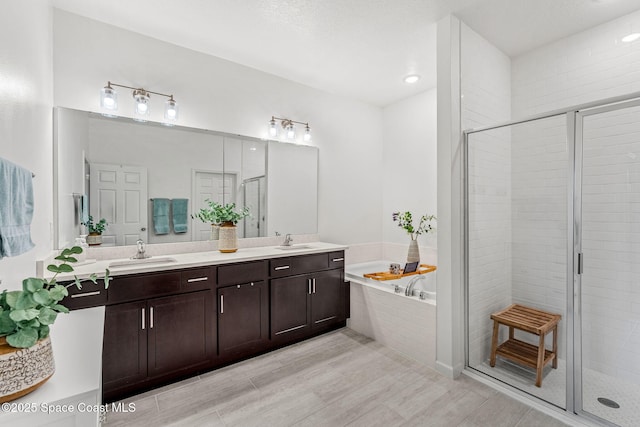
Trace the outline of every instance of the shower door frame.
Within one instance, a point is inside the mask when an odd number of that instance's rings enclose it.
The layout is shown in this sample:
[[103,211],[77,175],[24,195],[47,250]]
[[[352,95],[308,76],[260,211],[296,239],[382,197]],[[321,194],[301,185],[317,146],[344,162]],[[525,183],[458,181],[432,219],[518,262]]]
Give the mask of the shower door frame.
[[633,99],[624,101],[590,108],[575,112],[575,155],[576,159],[574,181],[575,181],[574,200],[575,219],[574,242],[575,248],[574,253],[580,256],[580,262],[576,259],[577,264],[574,274],[574,290],[575,310],[573,323],[574,339],[573,344],[577,350],[572,371],[580,373],[574,378],[574,398],[575,405],[574,412],[580,415],[611,426],[617,426],[605,419],[598,417],[583,409],[583,395],[582,390],[583,386],[582,365],[582,303],[581,299],[582,293],[582,276],[584,260],[582,258],[582,176],[583,169],[582,158],[584,143],[584,129],[583,125],[585,117],[596,115],[618,110],[640,106],[640,99]]
[[[582,240],[581,232],[582,222],[582,171],[583,119],[587,116],[640,105],[640,91],[628,94],[604,99],[535,115],[526,118],[498,123],[494,125],[464,130],[462,134],[462,146],[463,242],[462,247],[463,255],[464,334],[465,369],[472,369],[490,380],[504,385],[522,396],[542,402],[549,407],[563,409],[567,413],[609,425],[615,425],[582,409],[582,367],[581,304]],[[566,119],[567,133],[567,206],[566,319],[566,398],[565,409],[528,393],[510,384],[492,378],[488,375],[476,370],[469,365],[469,186],[469,136],[472,134],[564,115]]]

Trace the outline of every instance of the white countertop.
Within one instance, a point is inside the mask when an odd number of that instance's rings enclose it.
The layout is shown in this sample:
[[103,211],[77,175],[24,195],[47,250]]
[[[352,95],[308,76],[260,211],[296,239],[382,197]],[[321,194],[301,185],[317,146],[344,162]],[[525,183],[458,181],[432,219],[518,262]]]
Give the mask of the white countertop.
[[[128,274],[171,270],[212,265],[285,257],[345,250],[348,246],[319,242],[305,244],[293,245],[293,249],[283,250],[275,246],[243,248],[234,253],[223,253],[216,251],[199,252],[160,256],[154,258],[172,258],[177,262],[152,263],[112,267],[108,267],[111,263],[130,260],[129,258],[119,259],[101,260],[94,263],[77,266],[73,265],[75,271],[70,274],[61,274],[57,276],[57,281],[69,280],[76,276],[81,279],[88,277],[92,274],[103,275],[106,269],[110,269],[110,276],[116,276]],[[47,272],[47,277],[51,277],[51,273]]]
[[[102,349],[104,324],[104,307],[91,308],[72,311],[68,314],[60,314],[51,329],[51,339],[55,363],[55,372],[52,377],[37,390],[10,403],[20,404],[20,410],[28,405],[35,410],[34,415],[42,415],[43,405],[56,405],[87,393],[94,392],[100,397]],[[8,412],[0,411],[0,425],[22,425],[16,418],[22,421],[28,414],[23,410],[15,412]]]

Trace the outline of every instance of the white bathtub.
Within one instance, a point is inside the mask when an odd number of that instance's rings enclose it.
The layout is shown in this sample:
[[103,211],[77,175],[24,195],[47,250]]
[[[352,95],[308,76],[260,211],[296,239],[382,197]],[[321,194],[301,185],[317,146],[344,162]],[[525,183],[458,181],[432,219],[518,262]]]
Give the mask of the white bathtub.
[[[346,266],[345,271],[346,277],[350,280],[356,280],[361,283],[378,289],[394,293],[400,296],[405,296],[405,290],[411,280],[416,279],[416,275],[409,276],[394,280],[381,281],[365,278],[363,274],[385,271],[389,271],[390,262],[382,261],[374,261],[365,263],[350,265]],[[420,292],[422,292],[423,301],[434,305],[436,301],[436,271],[433,272],[422,274],[424,278],[416,281],[414,287],[414,293],[410,298],[420,300]]]
[[[427,299],[422,300],[417,296],[405,296],[404,289],[413,276],[409,276],[399,280],[380,281],[364,278],[362,274],[384,271],[389,268],[389,262],[377,261],[358,264],[347,265],[345,269],[346,277],[351,283],[350,311],[352,316],[348,321],[347,326],[360,333],[374,339],[382,344],[435,369],[436,313],[436,272],[426,273],[425,280],[419,280],[415,285],[418,290],[427,293]],[[403,289],[399,294],[394,291],[396,285]]]

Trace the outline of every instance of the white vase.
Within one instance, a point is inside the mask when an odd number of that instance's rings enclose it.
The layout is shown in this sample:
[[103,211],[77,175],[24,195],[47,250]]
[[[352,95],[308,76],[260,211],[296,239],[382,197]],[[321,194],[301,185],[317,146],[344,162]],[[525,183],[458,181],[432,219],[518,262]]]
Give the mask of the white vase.
[[410,244],[408,250],[407,259],[407,263],[418,262],[419,264],[420,260],[420,257],[419,248],[417,240],[411,239]]
[[237,231],[237,227],[231,221],[226,223],[222,223],[219,228],[219,233],[218,250],[223,253],[232,253],[237,251],[238,247]]

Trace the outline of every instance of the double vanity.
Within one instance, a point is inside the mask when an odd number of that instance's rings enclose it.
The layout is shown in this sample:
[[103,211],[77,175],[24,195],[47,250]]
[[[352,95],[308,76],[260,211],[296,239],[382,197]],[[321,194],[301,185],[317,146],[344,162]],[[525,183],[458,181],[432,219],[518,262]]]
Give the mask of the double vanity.
[[178,379],[216,368],[344,326],[349,315],[349,283],[344,280],[344,246],[315,242],[283,250],[278,247],[246,248],[232,254],[209,252],[182,254],[131,262],[124,260],[101,261],[75,268],[75,274],[81,278],[110,269],[112,279],[108,288],[86,284],[80,289],[69,287],[70,295],[62,302],[72,310],[103,306],[105,311],[102,362],[102,401],[109,402]]

